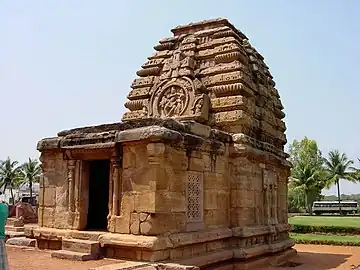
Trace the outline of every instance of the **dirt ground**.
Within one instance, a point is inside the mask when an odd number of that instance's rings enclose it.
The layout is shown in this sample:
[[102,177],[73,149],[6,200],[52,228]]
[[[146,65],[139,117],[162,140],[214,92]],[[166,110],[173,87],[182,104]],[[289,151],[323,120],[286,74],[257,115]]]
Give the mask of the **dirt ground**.
[[87,270],[90,268],[110,264],[118,263],[120,261],[109,260],[91,261],[83,262],[63,260],[51,258],[51,251],[40,251],[32,249],[27,248],[13,247],[7,246],[7,250],[9,263],[9,270],[40,270],[44,269],[59,270]]
[[360,266],[360,247],[331,246],[321,245],[295,245],[295,249],[297,250],[298,254],[296,258],[289,260],[292,262],[299,263],[300,265],[293,267],[285,267],[271,268],[271,270],[314,270],[326,270],[330,269],[343,270],[349,270],[354,269],[358,266]]
[[[290,261],[300,263],[300,265],[293,267],[272,268],[268,270],[329,270],[327,269],[349,270],[356,266],[360,265],[360,247],[345,247],[331,246],[309,245],[296,245],[295,248],[298,252],[298,256]],[[9,258],[10,270],[39,270],[43,269],[60,270],[86,270],[92,267],[116,263],[120,261],[108,260],[81,262],[75,262],[56,259],[52,259],[49,252],[32,250],[15,247],[8,247],[7,249]]]

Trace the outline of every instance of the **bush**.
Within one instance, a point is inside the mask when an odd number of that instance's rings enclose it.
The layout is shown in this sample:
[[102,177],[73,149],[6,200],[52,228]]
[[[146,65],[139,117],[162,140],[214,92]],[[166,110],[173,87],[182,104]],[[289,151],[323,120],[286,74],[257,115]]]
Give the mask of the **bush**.
[[343,236],[333,236],[317,235],[299,234],[295,234],[291,233],[290,237],[295,240],[295,243],[300,244],[308,244],[323,245],[327,245],[348,246],[360,246],[360,238],[356,237],[348,236],[341,237]]
[[297,233],[317,233],[338,234],[352,234],[350,235],[360,234],[360,228],[356,227],[351,227],[331,226],[315,226],[307,225],[293,224],[292,227],[292,232]]
[[345,241],[327,240],[310,239],[292,238],[294,239],[296,244],[304,244],[323,245],[328,245],[345,246],[360,246],[360,242]]

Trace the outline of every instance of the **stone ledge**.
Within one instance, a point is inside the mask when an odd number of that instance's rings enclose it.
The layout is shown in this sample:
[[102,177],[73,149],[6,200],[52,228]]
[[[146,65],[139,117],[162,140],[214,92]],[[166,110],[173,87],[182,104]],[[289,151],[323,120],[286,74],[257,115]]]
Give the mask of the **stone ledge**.
[[203,255],[197,256],[193,258],[182,260],[177,261],[176,263],[181,265],[192,266],[202,267],[217,263],[223,262],[226,261],[233,259],[233,251],[231,250],[219,250],[219,251],[208,253]]
[[234,237],[245,238],[249,237],[269,234],[273,234],[286,231],[290,228],[290,224],[278,224],[275,226],[269,225],[248,227],[222,228],[196,232],[190,232],[173,234],[169,236],[149,236],[126,234],[81,231],[50,228],[43,227],[27,228],[24,234],[28,237],[47,240],[61,241],[64,238],[70,238],[83,239],[95,241],[99,241],[103,245],[118,245],[126,247],[130,247],[153,250],[161,250],[169,248],[175,248],[194,244],[214,241]]
[[[198,232],[173,234],[169,236],[148,236],[124,234],[93,232],[89,236],[87,231],[66,230],[47,228],[34,228],[32,233],[33,237],[38,239],[38,243],[42,241],[48,241],[54,243],[60,247],[63,240],[67,238],[90,238],[94,241],[98,241],[103,248],[114,247],[124,250],[135,250],[147,253],[147,256],[155,256],[153,261],[171,262],[165,258],[169,258],[169,250],[179,249],[180,250],[184,247],[190,248],[194,245],[210,243],[214,243],[220,240],[233,239],[233,230],[225,228]],[[283,241],[244,248],[228,248],[229,243],[217,250],[204,252],[194,258],[176,259],[176,263],[183,265],[193,265],[201,267],[221,262],[229,261],[233,259],[238,260],[247,260],[260,257],[268,254],[272,254],[282,252],[292,247],[295,243],[291,238]],[[246,227],[237,233],[245,238],[250,236],[272,232],[275,232],[275,226],[262,226],[258,227]],[[286,224],[282,224],[278,227],[286,227]],[[166,255],[158,257],[160,253]]]
[[246,248],[233,249],[234,255],[234,259],[246,260],[249,259],[260,256],[267,253],[276,253],[281,252],[292,247],[294,245],[294,241],[291,239],[280,242],[271,244],[267,244],[259,246],[252,247]]
[[168,237],[145,236],[139,235],[133,235],[109,233],[104,234],[100,235],[98,240],[103,248],[106,245],[118,246],[125,247],[143,249],[149,250],[153,251],[162,250],[173,248],[173,246]]
[[144,141],[153,142],[161,142],[169,145],[175,148],[180,148],[194,150],[200,150],[212,152],[221,155],[225,153],[226,149],[224,143],[215,139],[216,138],[221,138],[222,134],[214,135],[217,133],[213,131],[210,135],[210,139],[205,138],[192,134],[179,132],[166,128],[158,126],[151,126],[147,127],[144,127],[122,131],[118,133],[116,138],[116,142],[125,143]]
[[257,257],[268,252],[269,250],[269,245],[260,245],[262,246],[258,246],[246,248],[233,249],[234,254],[232,258],[244,260],[249,259],[253,257]]
[[53,241],[61,241],[64,236],[65,239],[70,232],[70,230],[56,229],[52,228],[41,227],[37,228],[29,229],[25,231],[26,235],[26,236],[30,236],[37,239],[41,239]]
[[183,137],[180,132],[159,126],[149,126],[147,127],[143,127],[131,129],[119,132],[116,137],[116,142],[128,142],[133,141],[148,140],[153,142],[162,141],[182,141]]
[[178,234],[170,235],[169,238],[173,245],[173,247],[178,247],[183,246],[200,243],[218,240],[232,237],[232,233],[231,229],[225,228],[221,228],[223,229],[217,229],[199,232],[180,233]]
[[[242,237],[246,238],[248,237],[264,235],[269,234],[273,234],[277,233],[276,226],[272,225],[261,225],[259,226],[239,227],[235,227],[231,229],[232,231],[232,235],[235,237]],[[283,230],[277,232],[282,232],[287,231],[283,228],[290,226],[287,224],[278,224],[279,228],[283,229]]]
[[85,149],[90,149],[88,150],[95,149],[102,149],[111,148],[115,147],[115,142],[108,142],[106,143],[87,144],[75,145],[69,146],[65,145],[60,148],[62,148],[66,150],[70,150]]
[[[282,166],[289,168],[293,166],[292,165],[288,160],[287,161],[285,156],[279,155],[263,149],[257,148],[255,148],[248,144],[242,143],[243,144],[238,143],[234,143],[233,145],[232,143],[231,153],[230,157],[247,156],[252,156],[257,158],[261,158],[265,160],[274,160]],[[283,154],[286,152],[282,152]]]
[[193,121],[188,121],[180,122],[173,119],[155,119],[149,118],[147,119],[139,119],[135,121],[127,121],[123,123],[108,124],[79,128],[63,131],[58,133],[58,137],[50,138],[45,138],[39,141],[37,145],[37,150],[41,151],[64,148],[100,148],[107,147],[117,142],[122,142],[139,140],[162,141],[160,140],[171,141],[183,140],[182,136],[202,138],[202,140],[207,139],[221,143],[232,142],[232,137],[227,133]]
[[57,138],[55,137],[53,138],[45,138],[41,140],[37,143],[37,149],[38,151],[42,151],[50,149],[56,149],[60,148],[60,142],[61,138]]
[[176,36],[178,36],[189,32],[189,31],[194,29],[198,31],[222,26],[226,26],[230,29],[232,30],[243,39],[247,39],[247,37],[239,30],[226,19],[222,18],[218,18],[218,19],[205,20],[200,22],[187,24],[188,25],[181,25],[174,27],[176,28],[171,29],[171,32]]
[[[287,248],[279,252],[269,254],[267,245],[243,250],[223,250],[202,255],[190,259],[177,261],[170,263],[158,263],[137,268],[136,269],[150,270],[155,269],[167,269],[171,270],[188,269],[199,269],[197,268],[213,270],[216,269],[259,269],[265,266],[278,266],[297,254],[296,250],[291,248]],[[236,257],[236,252],[240,252],[240,256]],[[125,267],[120,269],[126,269]],[[252,256],[245,256],[250,255]]]

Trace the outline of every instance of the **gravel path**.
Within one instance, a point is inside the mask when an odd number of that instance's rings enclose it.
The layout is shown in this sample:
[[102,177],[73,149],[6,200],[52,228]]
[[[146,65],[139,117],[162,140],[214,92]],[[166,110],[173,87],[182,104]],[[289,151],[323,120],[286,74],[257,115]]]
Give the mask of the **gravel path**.
[[[360,247],[321,246],[319,245],[296,245],[295,248],[298,252],[298,256],[291,261],[302,264],[295,267],[288,267],[270,268],[267,270],[327,270],[331,269],[342,270],[348,270],[355,269],[355,266],[360,265]],[[49,252],[23,249],[15,247],[8,247],[8,254],[10,265],[10,270],[39,270],[43,269],[60,270],[86,270],[92,267],[116,263],[120,263],[118,261],[108,260],[81,262],[75,262],[56,259],[52,259]]]

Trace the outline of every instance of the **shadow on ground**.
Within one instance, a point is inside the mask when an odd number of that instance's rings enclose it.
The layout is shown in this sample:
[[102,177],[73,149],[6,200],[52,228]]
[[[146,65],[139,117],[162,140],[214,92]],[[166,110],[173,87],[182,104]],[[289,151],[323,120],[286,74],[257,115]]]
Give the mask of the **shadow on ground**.
[[[285,269],[306,270],[304,269],[311,270],[320,270],[337,269],[339,266],[339,269],[351,269],[351,267],[341,268],[342,265],[346,263],[346,261],[353,255],[349,254],[338,254],[320,253],[302,252],[298,252],[298,255],[294,258],[288,263],[278,268],[281,269]],[[359,263],[360,265],[360,258]]]

